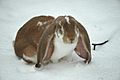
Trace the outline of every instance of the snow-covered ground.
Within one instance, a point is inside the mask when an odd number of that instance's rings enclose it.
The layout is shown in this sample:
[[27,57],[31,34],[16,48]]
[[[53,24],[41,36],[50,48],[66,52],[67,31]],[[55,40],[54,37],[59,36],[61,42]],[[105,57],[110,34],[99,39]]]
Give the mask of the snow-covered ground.
[[[0,80],[120,80],[120,45],[120,0],[0,0]],[[93,58],[91,63],[89,64],[84,64],[82,61],[77,55],[73,54],[73,55],[68,57],[68,60],[64,60],[61,62],[53,64],[53,63],[50,64],[46,66],[41,70],[35,70],[33,66],[34,65],[29,65],[25,63],[21,60],[18,60],[15,55],[12,44],[13,39],[14,40],[17,30],[27,21],[34,16],[38,16],[39,15],[51,15],[56,17],[60,15],[71,15],[73,16],[80,22],[84,25],[88,32],[91,40],[91,43],[95,43],[102,42],[108,39],[110,39],[110,41],[104,45],[102,46],[97,47],[97,48],[94,52],[92,49],[92,54]]]

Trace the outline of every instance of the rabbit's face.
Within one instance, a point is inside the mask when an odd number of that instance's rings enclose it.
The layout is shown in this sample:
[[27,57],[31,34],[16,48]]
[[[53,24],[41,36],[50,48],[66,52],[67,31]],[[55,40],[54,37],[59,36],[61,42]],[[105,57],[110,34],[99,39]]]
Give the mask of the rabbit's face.
[[79,34],[79,31],[76,25],[76,24],[75,20],[74,20],[67,16],[63,16],[59,17],[55,20],[57,21],[56,28],[57,28],[56,31],[56,37],[61,39],[64,43],[71,43],[69,44],[74,43],[78,41]]

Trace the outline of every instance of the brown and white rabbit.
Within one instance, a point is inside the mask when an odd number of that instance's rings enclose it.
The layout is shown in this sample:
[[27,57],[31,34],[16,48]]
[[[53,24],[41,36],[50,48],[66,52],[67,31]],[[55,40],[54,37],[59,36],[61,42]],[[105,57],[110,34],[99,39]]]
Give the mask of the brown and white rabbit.
[[[76,53],[81,57],[85,59],[85,63],[89,63],[91,60],[91,50],[89,37],[86,30],[85,29],[79,22],[72,17],[70,16],[60,16],[55,19],[53,17],[44,24],[41,24],[41,21],[37,21],[37,23],[34,19],[27,22],[30,22],[28,23],[27,23],[18,31],[14,47],[15,48],[15,52],[17,56],[22,57],[25,61],[29,62],[33,62],[36,63],[35,67],[40,67],[44,62],[48,61],[52,60],[51,61],[55,62],[62,58],[70,53],[75,50]],[[32,27],[34,20],[36,22]],[[17,38],[19,36],[22,38]],[[37,24],[39,23],[40,25]],[[32,26],[30,27],[28,26]],[[26,26],[26,30],[25,28]],[[37,27],[38,26],[40,27]],[[22,29],[24,30],[21,30]]]

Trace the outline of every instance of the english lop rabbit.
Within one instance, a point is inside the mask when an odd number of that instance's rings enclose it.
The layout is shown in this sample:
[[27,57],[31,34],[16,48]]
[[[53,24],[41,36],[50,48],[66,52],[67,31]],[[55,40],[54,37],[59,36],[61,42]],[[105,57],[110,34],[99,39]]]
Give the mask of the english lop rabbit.
[[[85,59],[85,63],[89,63],[91,60],[91,50],[89,37],[87,32],[83,26],[76,20],[71,16],[60,16],[55,19],[54,17],[50,16],[44,16],[44,18],[43,17],[39,16],[40,19],[35,20],[35,18],[34,18],[29,21],[18,31],[15,42],[14,47],[16,55],[22,58],[26,61],[30,63],[32,63],[31,62],[36,64],[35,67],[39,68],[43,64],[46,62],[52,61],[53,62],[57,62],[62,58],[65,56],[66,56],[74,51],[81,57]],[[43,18],[44,19],[46,20],[43,22],[40,21],[42,20],[39,20]]]

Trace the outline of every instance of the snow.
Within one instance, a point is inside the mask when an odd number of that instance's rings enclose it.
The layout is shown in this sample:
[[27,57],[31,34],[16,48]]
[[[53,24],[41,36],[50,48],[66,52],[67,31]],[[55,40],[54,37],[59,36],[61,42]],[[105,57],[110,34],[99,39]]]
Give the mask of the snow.
[[[120,0],[16,0],[0,0],[0,53],[0,80],[53,80],[120,80],[120,50],[119,52],[120,46],[119,47],[120,42]],[[43,67],[40,71],[34,68],[34,65],[29,65],[23,61],[22,60],[18,60],[15,54],[13,49],[12,42],[14,39],[19,28],[27,21],[31,18],[39,15],[51,15],[56,17],[60,15],[71,15],[84,25],[89,34],[91,41],[91,43],[95,43],[102,42],[108,39],[110,39],[110,41],[104,45],[102,46],[98,46],[96,50],[94,52],[92,49],[92,54],[93,58],[91,63],[89,64],[84,64],[82,60],[75,54],[70,55],[67,59],[65,59],[58,63],[52,63]]]

